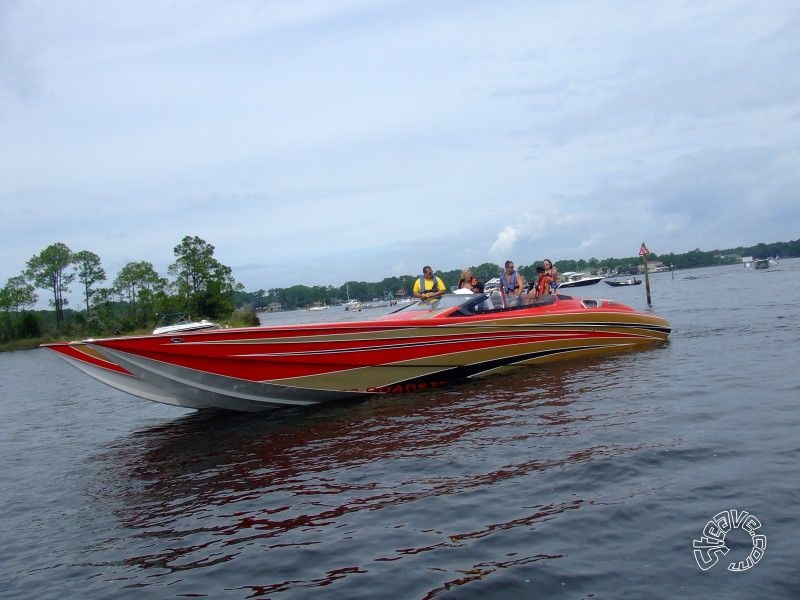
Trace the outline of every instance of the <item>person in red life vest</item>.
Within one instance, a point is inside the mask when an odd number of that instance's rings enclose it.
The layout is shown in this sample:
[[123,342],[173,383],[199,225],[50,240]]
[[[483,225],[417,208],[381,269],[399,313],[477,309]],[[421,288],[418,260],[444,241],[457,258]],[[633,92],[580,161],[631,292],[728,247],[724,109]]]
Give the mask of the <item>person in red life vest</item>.
[[531,304],[536,300],[546,295],[551,293],[552,278],[543,266],[536,266],[536,279],[527,293],[523,295],[525,305]]
[[553,279],[551,274],[546,267],[537,267],[536,297],[539,298],[552,292]]
[[558,285],[558,271],[557,269],[550,259],[544,259],[543,262],[544,271],[551,277],[551,290],[555,295]]
[[418,298],[425,300],[441,297],[446,291],[446,287],[442,280],[438,276],[434,276],[431,266],[424,266],[422,276],[417,278],[413,287],[413,295]]

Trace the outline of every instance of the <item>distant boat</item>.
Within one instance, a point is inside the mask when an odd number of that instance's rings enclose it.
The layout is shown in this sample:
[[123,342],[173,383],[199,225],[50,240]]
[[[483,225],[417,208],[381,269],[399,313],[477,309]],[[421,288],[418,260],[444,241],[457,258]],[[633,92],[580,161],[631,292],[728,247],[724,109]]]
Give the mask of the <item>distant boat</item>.
[[376,299],[371,302],[361,304],[358,310],[363,309],[380,308],[392,306],[396,305],[398,303],[397,300],[391,299],[392,300],[386,299]]
[[634,279],[620,280],[604,280],[608,285],[617,287],[624,286],[628,286],[639,285],[643,282],[639,279],[633,278]]
[[590,276],[585,273],[575,272],[564,272],[562,275],[557,287],[559,289],[571,287],[579,287],[597,284],[599,282],[604,278],[601,276]]
[[307,310],[312,311],[316,311],[327,310],[329,306],[325,305],[315,305],[307,308]]
[[770,259],[766,258],[767,259],[755,259],[754,264],[754,268],[757,269],[769,269],[770,265]]
[[495,277],[487,281],[484,286],[484,292],[491,292],[499,289],[500,287],[501,281],[499,277]]
[[169,333],[196,331],[211,329],[220,329],[220,324],[206,320],[194,321],[189,316],[184,313],[168,313],[162,315],[159,320],[156,327],[153,331],[154,335]]

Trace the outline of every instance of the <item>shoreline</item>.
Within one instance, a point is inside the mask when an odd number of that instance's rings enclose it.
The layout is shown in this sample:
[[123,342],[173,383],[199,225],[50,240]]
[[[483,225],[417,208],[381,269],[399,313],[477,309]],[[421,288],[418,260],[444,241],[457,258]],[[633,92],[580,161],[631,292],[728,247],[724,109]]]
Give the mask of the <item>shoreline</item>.
[[8,352],[30,350],[38,349],[43,343],[48,343],[58,341],[58,340],[42,338],[25,338],[0,344],[0,352]]

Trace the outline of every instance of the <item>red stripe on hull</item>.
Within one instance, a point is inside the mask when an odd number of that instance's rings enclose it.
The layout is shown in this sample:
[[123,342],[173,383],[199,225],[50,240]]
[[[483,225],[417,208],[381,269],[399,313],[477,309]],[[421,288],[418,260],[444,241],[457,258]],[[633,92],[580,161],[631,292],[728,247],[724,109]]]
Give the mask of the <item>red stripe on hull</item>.
[[88,348],[85,344],[77,342],[69,343],[56,343],[42,345],[45,347],[57,353],[90,365],[118,373],[123,375],[132,376],[131,373],[119,365],[101,357],[94,351]]

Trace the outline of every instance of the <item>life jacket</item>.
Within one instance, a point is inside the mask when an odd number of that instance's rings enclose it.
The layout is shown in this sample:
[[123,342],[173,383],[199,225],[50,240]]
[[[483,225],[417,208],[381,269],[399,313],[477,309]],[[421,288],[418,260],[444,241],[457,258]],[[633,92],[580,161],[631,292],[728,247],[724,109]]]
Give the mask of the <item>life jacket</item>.
[[550,293],[551,289],[551,285],[553,280],[552,276],[549,273],[545,272],[539,276],[536,287],[537,291],[537,297],[543,295]]
[[517,273],[515,269],[511,274],[511,278],[510,280],[514,284],[511,286],[509,286],[505,271],[501,275],[500,280],[501,278],[501,283],[506,293],[512,292],[516,289],[517,285]]
[[[439,287],[439,278],[433,273],[432,285],[430,291],[440,291],[440,289],[444,289]],[[426,292],[426,281],[424,274],[418,278],[419,284],[420,293]]]

